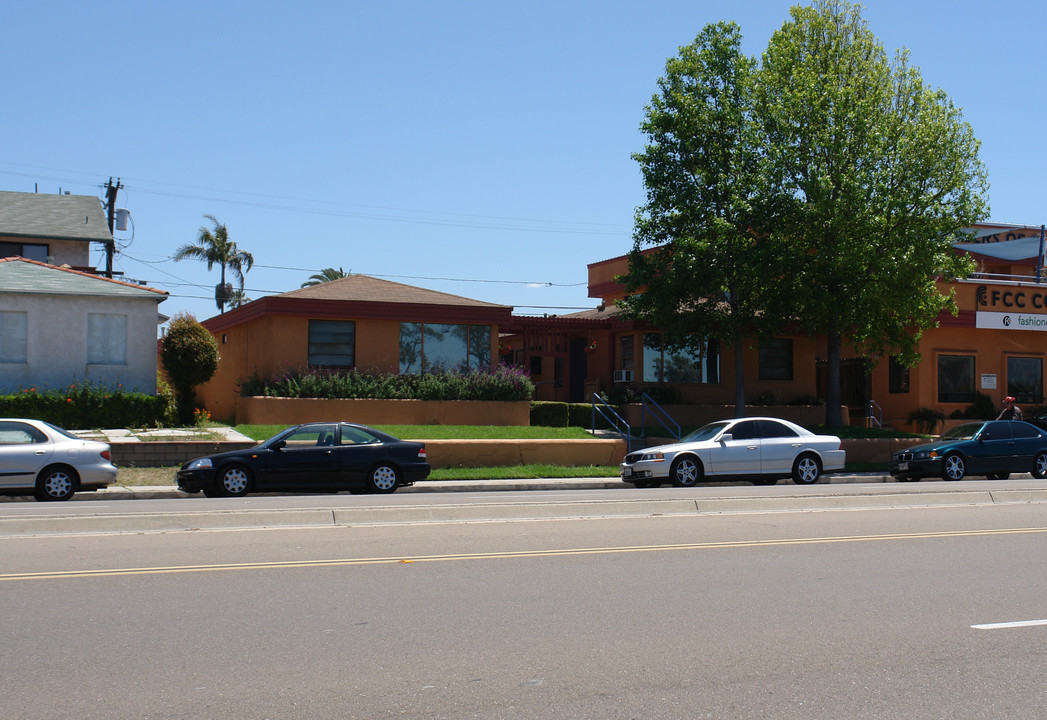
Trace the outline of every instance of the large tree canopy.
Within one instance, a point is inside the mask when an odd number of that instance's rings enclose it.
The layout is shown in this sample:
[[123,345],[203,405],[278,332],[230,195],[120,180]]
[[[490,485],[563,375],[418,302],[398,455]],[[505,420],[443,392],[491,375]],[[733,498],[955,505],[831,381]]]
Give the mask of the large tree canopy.
[[[706,335],[728,340],[740,351],[740,339],[776,330],[786,315],[810,335],[827,337],[827,423],[840,425],[840,358],[844,338],[858,351],[874,357],[891,351],[914,363],[920,333],[935,324],[942,309],[956,309],[951,297],[938,291],[935,279],[966,276],[971,266],[950,247],[957,231],[986,216],[986,178],[972,130],[944,92],[927,87],[903,50],[892,62],[860,16],[860,8],[841,0],[820,0],[810,7],[792,7],[791,18],[772,38],[759,66],[741,53],[739,28],[731,23],[711,25],[669,62],[642,125],[649,145],[635,156],[643,172],[648,202],[638,210],[626,289],[635,293],[624,303],[628,312],[667,330],[675,343],[699,343]],[[736,358],[736,404],[740,415],[744,398],[739,353]]]
[[622,302],[626,312],[666,331],[666,346],[688,350],[695,357],[705,351],[707,338],[734,347],[736,411],[745,411],[742,339],[772,327],[777,318],[770,309],[779,305],[771,299],[777,287],[774,243],[777,237],[760,231],[763,221],[760,129],[753,116],[755,60],[742,53],[739,27],[731,22],[707,25],[692,44],[681,48],[678,56],[669,60],[641,127],[649,139],[644,151],[633,156],[640,163],[647,191],[647,203],[638,210],[626,287],[632,294]]
[[827,336],[827,423],[841,425],[839,363],[843,337],[863,353],[898,352],[911,362],[922,330],[935,325],[942,309],[956,310],[952,298],[937,291],[936,277],[965,277],[972,268],[950,247],[959,229],[985,217],[987,181],[972,129],[942,91],[928,88],[903,50],[892,63],[854,6],[842,0],[821,0],[811,7],[792,7],[790,21],[774,34],[764,55],[758,83],[757,113],[766,131],[769,185],[781,199],[776,230],[792,246],[786,265],[795,271],[794,316],[810,334]]

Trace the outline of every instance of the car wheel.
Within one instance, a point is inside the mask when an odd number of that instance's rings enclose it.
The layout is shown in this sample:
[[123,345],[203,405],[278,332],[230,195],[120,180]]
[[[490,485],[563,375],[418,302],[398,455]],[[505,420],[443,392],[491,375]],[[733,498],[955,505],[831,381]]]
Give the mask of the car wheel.
[[1033,477],[1039,479],[1047,478],[1047,453],[1040,453],[1035,458],[1032,473]]
[[693,487],[699,482],[702,476],[702,469],[696,460],[691,457],[681,457],[674,460],[670,469],[670,478],[675,486],[680,487]]
[[50,467],[41,472],[37,478],[34,496],[39,501],[64,501],[70,499],[75,492],[78,482],[78,477],[72,469],[67,467]]
[[752,480],[752,483],[757,486],[765,486],[776,485],[778,482],[778,478],[757,478]]
[[233,465],[225,468],[220,472],[217,491],[221,496],[230,497],[241,497],[246,496],[249,490],[251,478],[248,469],[239,465]]
[[946,456],[943,461],[943,479],[951,481],[955,481],[962,480],[966,474],[966,464],[964,458],[958,454],[953,453]]
[[368,477],[368,485],[370,490],[375,493],[382,494],[386,494],[394,492],[400,483],[400,475],[399,471],[396,467],[389,464],[381,464],[372,469]]
[[807,453],[799,456],[794,463],[792,473],[792,478],[795,484],[814,484],[820,479],[822,470],[819,459],[814,455]]

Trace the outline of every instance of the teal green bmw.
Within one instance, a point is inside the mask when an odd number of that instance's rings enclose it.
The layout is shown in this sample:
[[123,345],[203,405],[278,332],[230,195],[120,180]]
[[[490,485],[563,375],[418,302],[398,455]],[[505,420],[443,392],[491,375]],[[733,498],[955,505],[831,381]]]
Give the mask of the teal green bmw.
[[1047,432],[1031,424],[1020,421],[979,421],[961,424],[943,433],[937,441],[913,447],[894,453],[889,463],[889,473],[899,481],[918,480],[925,477],[939,477],[945,480],[960,480],[968,476],[982,476],[992,479],[1005,479],[1012,473],[1030,473],[1037,478],[1047,478]]

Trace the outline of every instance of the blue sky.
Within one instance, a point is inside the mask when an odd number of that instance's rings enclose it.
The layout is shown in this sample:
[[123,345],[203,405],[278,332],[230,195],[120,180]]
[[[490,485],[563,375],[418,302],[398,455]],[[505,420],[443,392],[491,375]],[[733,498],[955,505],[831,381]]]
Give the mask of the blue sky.
[[[732,20],[740,24],[749,54],[761,54],[773,32],[787,20],[790,3],[751,0],[555,2],[234,2],[9,3],[0,14],[0,88],[6,101],[0,117],[0,189],[97,195],[110,175],[125,184],[116,204],[131,210],[135,232],[116,233],[124,247],[115,269],[171,293],[161,312],[190,311],[201,320],[216,314],[212,291],[219,274],[197,261],[171,262],[176,247],[194,241],[207,213],[227,224],[232,239],[256,258],[245,284],[250,299],[298,288],[314,272],[333,267],[515,307],[518,314],[560,314],[598,304],[587,296],[587,264],[623,254],[631,247],[632,215],[645,196],[634,153],[644,146],[638,127],[666,62],[708,22]],[[990,178],[991,220],[1038,225],[1045,222],[1041,173],[1047,154],[1044,88],[1047,66],[1040,37],[1047,26],[1047,5],[1041,2],[870,0],[863,15],[889,52],[906,46],[928,82],[947,91],[974,128]]]

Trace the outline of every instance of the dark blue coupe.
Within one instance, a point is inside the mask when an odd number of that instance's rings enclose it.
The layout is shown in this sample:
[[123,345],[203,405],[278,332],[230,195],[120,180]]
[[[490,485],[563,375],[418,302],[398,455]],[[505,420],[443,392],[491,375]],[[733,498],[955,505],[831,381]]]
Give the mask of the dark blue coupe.
[[889,473],[900,481],[915,480],[925,477],[939,477],[945,480],[960,480],[967,476],[984,476],[990,479],[1005,479],[1012,473],[1030,473],[1037,478],[1047,478],[1047,431],[1023,421],[977,421],[962,424],[943,433],[937,441],[913,447],[894,453],[889,463]]

